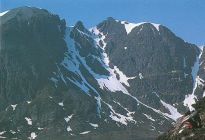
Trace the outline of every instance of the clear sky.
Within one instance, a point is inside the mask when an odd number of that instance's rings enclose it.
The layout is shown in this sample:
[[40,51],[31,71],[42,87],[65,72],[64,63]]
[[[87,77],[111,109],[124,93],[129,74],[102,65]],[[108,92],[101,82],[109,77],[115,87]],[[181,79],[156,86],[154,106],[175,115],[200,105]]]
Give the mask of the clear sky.
[[97,24],[106,18],[110,16],[116,19],[122,20],[126,20],[132,22],[140,22],[145,21],[163,24],[169,28],[177,35],[186,41],[192,43],[199,45],[205,44],[205,0],[1,0],[1,5],[0,10],[3,11],[13,8],[21,6],[33,6],[47,9],[52,12],[60,15],[61,18],[65,18],[68,25],[73,25],[76,21],[80,20],[84,22],[85,26],[89,28]]

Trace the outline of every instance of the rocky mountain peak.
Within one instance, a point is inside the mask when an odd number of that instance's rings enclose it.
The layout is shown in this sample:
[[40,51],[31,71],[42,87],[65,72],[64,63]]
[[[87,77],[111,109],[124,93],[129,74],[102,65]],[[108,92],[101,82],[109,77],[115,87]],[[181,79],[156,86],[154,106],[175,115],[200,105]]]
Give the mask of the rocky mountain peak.
[[[94,140],[110,139],[111,135],[113,140],[126,139],[133,139],[148,140],[156,138],[158,134],[167,129],[181,114],[186,108],[183,102],[188,93],[194,93],[193,88],[197,86],[196,91],[201,90],[203,82],[204,70],[204,63],[200,64],[199,62],[203,62],[204,56],[195,45],[185,42],[162,25],[150,23],[143,23],[137,24],[116,20],[110,17],[100,23],[89,32],[79,20],[74,27],[66,27],[65,20],[61,20],[57,15],[50,14],[42,9],[37,9],[30,7],[11,10],[1,17],[4,23],[0,22],[1,33],[0,67],[0,137],[24,139],[29,139],[35,135],[36,139],[43,140],[53,139]],[[16,11],[21,11],[19,15]]]
[[[65,23],[56,15],[51,15],[45,10],[37,8],[27,7],[21,7],[14,9],[10,10],[7,14],[3,15],[1,19],[3,21],[0,25],[1,31],[1,45],[0,54],[1,64],[1,74],[10,73],[8,77],[3,76],[5,77],[0,80],[4,80],[4,83],[1,88],[1,92],[6,92],[8,97],[0,98],[9,103],[17,103],[30,98],[30,99],[36,96],[35,92],[31,92],[42,88],[41,84],[49,80],[47,76],[53,73],[48,71],[55,68],[55,63],[62,61],[63,57],[61,54],[64,53],[66,48],[63,36],[64,34]],[[29,89],[30,93],[29,95],[26,91],[22,91],[21,86],[16,87],[15,84],[15,80],[8,80],[11,78],[18,79],[16,73],[21,71],[22,73],[18,75],[22,77],[17,81],[25,86],[36,85]],[[15,86],[15,88],[10,88],[8,93],[6,88],[5,88],[7,84]],[[15,94],[15,92],[23,95],[16,98],[12,96]],[[15,67],[16,72],[9,71]],[[53,55],[47,55],[51,53]],[[26,72],[28,74],[22,74]],[[23,78],[25,80],[19,80]],[[36,81],[38,78],[39,82]],[[8,59],[3,59],[6,57]]]
[[116,36],[118,34],[123,34],[128,35],[135,34],[131,36],[133,36],[138,37],[136,36],[144,35],[152,37],[164,38],[164,40],[168,38],[166,37],[173,38],[177,38],[182,41],[184,41],[183,40],[177,37],[170,29],[163,25],[155,23],[149,22],[144,22],[134,23],[127,21],[123,20],[119,20],[112,18],[114,17],[109,17],[107,18],[96,26],[97,28],[105,34],[106,34],[109,32],[115,32]]
[[106,18],[107,22],[116,22],[116,20],[112,17],[108,17]]
[[23,21],[28,20],[33,17],[46,16],[51,15],[47,10],[34,7],[33,7],[23,6],[25,7],[21,7],[17,8],[7,11],[7,13],[2,16],[1,15],[2,25],[4,22],[8,22],[7,21],[12,19],[15,18],[19,21]]
[[84,26],[82,21],[78,21],[75,25],[74,28],[79,29],[77,30],[84,31],[86,28]]

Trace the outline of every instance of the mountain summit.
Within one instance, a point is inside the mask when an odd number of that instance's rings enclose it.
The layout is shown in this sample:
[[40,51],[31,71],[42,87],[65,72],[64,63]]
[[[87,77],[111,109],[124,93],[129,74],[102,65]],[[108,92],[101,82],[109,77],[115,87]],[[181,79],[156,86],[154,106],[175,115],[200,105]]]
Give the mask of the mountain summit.
[[81,21],[77,22],[75,26],[71,27],[66,26],[65,20],[59,18],[59,16],[51,13],[46,10],[32,7],[20,7],[1,14],[0,21],[1,35],[0,60],[0,138],[8,138],[46,140],[63,140],[67,139],[78,140],[98,140],[111,139],[116,140],[123,139],[132,140],[136,139],[145,140],[155,139],[160,134],[169,128],[177,119],[188,108],[190,104],[186,104],[188,100],[194,101],[193,97],[201,98],[203,96],[197,93],[203,87],[199,84],[199,78],[203,78],[204,71],[201,67],[204,59],[204,52],[195,45],[185,42],[174,34],[166,27],[162,25],[151,23],[131,23],[124,21],[120,21],[110,17],[100,23],[91,29],[86,29]]

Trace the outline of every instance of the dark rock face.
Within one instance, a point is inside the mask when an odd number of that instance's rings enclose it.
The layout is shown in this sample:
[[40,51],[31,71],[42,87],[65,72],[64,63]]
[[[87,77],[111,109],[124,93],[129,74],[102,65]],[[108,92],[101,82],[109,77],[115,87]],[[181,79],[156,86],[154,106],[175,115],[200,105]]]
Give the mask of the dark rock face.
[[[127,75],[131,77],[140,75],[138,73],[142,73],[144,79],[143,81],[138,79],[130,82],[132,87],[138,87],[131,89],[133,94],[139,97],[145,94],[147,95],[154,91],[158,93],[164,100],[171,104],[179,102],[183,100],[185,95],[192,92],[192,84],[193,82],[191,72],[191,68],[196,60],[196,56],[199,55],[199,49],[195,45],[187,43],[173,34],[170,30],[160,24],[159,28],[159,32],[151,23],[145,23],[133,28],[131,32],[127,35],[124,25],[120,21],[116,21],[112,18],[108,18],[108,19],[99,24],[97,27],[106,37],[105,39],[107,44],[106,51],[109,56],[110,60],[110,65],[115,65]],[[187,74],[187,76],[183,75]]]
[[[1,34],[2,41],[1,42],[0,62],[1,70],[0,75],[1,73],[1,103],[4,102],[6,103],[1,106],[1,110],[10,103],[15,104],[26,100],[30,100],[39,94],[37,93],[43,89],[46,83],[48,83],[48,78],[56,68],[55,67],[55,63],[59,63],[64,58],[61,54],[65,52],[66,48],[66,45],[63,39],[64,33],[60,28],[65,28],[65,24],[62,24],[58,16],[50,14],[44,10],[38,10],[34,8],[29,8],[25,7],[23,8],[16,9],[10,13],[10,12],[1,18],[2,23],[0,28],[2,29]],[[29,17],[25,16],[27,13],[31,13]],[[36,16],[36,11],[38,13]]]
[[[197,74],[195,85],[196,87],[194,91],[195,95],[198,97],[198,101],[193,106],[197,112],[200,118],[201,126],[196,128],[190,129],[186,129],[181,132],[177,129],[172,128],[168,131],[162,135],[158,137],[158,140],[176,140],[180,139],[193,140],[205,139],[204,135],[205,133],[205,98],[203,98],[201,98],[205,96],[204,95],[204,81],[203,79],[205,78],[204,75],[204,63],[203,63],[205,59],[205,53],[203,49],[202,50],[200,55],[199,64],[199,70]],[[182,122],[177,122],[180,123]]]
[[[31,7],[22,7],[11,10],[0,18],[1,22],[0,27],[2,30],[1,34],[0,61],[0,137],[23,139],[50,140],[64,140],[68,139],[79,140],[98,140],[111,139],[115,140],[122,139],[132,140],[136,139],[145,140],[150,140],[155,138],[171,126],[173,121],[179,113],[177,112],[176,108],[183,110],[184,108],[181,103],[184,99],[185,94],[192,91],[193,81],[191,73],[191,69],[201,51],[194,45],[185,42],[173,34],[170,30],[165,27],[160,25],[158,30],[152,23],[146,23],[136,26],[128,35],[124,24],[130,24],[117,21],[111,17],[101,23],[91,32],[85,28],[82,22],[78,21],[74,27],[66,27],[65,20],[61,20],[57,15],[52,14],[45,10]],[[203,75],[202,67],[198,74]],[[172,106],[173,103],[179,104],[176,107]],[[203,54],[200,58],[204,58]]]

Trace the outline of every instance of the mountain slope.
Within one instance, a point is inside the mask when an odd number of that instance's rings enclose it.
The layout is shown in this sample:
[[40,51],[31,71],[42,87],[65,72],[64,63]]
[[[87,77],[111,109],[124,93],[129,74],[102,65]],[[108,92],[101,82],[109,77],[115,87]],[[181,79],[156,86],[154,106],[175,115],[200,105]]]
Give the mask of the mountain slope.
[[[169,131],[158,137],[158,140],[176,140],[180,139],[193,140],[205,139],[204,132],[205,134],[205,99],[203,98],[196,102],[197,103],[193,105],[199,116],[201,121],[201,126],[197,128],[191,128],[187,129],[183,128],[179,128],[179,129],[175,127],[170,129]],[[180,120],[178,123],[182,123]]]
[[203,47],[205,46],[201,46],[200,49],[201,49],[201,53],[199,58],[198,69],[199,69],[197,73],[196,72],[196,77],[194,85],[193,93],[189,95],[186,99],[187,99],[187,103],[189,103],[189,107],[197,112],[198,115],[200,119],[200,124],[202,124],[198,127],[194,127],[189,129],[185,129],[181,127],[177,128],[176,126],[184,126],[181,124],[184,124],[183,121],[179,120],[175,126],[165,133],[159,137],[157,138],[160,140],[170,140],[181,139],[192,140],[205,139],[204,135],[205,131],[205,116],[204,118],[205,111],[205,107],[204,100],[205,102],[204,93],[204,63],[203,63],[205,59],[204,56],[205,53],[204,52]]
[[100,140],[112,138],[113,140],[124,139],[153,139],[162,132],[169,128],[176,119],[180,116],[179,110],[184,110],[183,102],[186,94],[192,92],[193,82],[195,78],[192,74],[194,65],[200,52],[197,46],[185,42],[181,39],[175,36],[170,30],[163,26],[151,23],[132,24],[122,21],[117,21],[112,18],[107,19],[89,31],[84,27],[82,22],[78,21],[74,27],[66,27],[65,22],[57,16],[45,10],[31,7],[21,7],[9,11],[0,17],[1,21],[0,28],[2,29],[1,38],[2,40],[0,48],[0,73],[1,77],[0,82],[1,87],[0,92],[0,138],[36,139],[40,140],[55,139],[95,139]]
[[[149,96],[152,96],[152,93],[157,93],[161,99],[171,104],[177,104],[183,101],[186,94],[192,92],[193,82],[195,78],[195,75],[193,75],[192,68],[194,65],[200,52],[196,45],[189,44],[185,42],[181,39],[175,36],[170,30],[163,26],[151,23],[144,23],[136,24],[130,23],[123,21],[114,20],[113,18],[108,18],[108,19],[99,24],[92,30],[98,34],[100,33],[103,37],[107,45],[106,44],[105,50],[110,60],[110,65],[119,68],[123,73],[129,77],[136,77],[135,79],[131,80],[129,84],[131,88],[132,95],[136,96],[146,103],[152,103],[152,106],[157,107],[161,106],[154,101]],[[125,28],[132,27],[128,35]],[[143,96],[148,96],[149,100]]]

